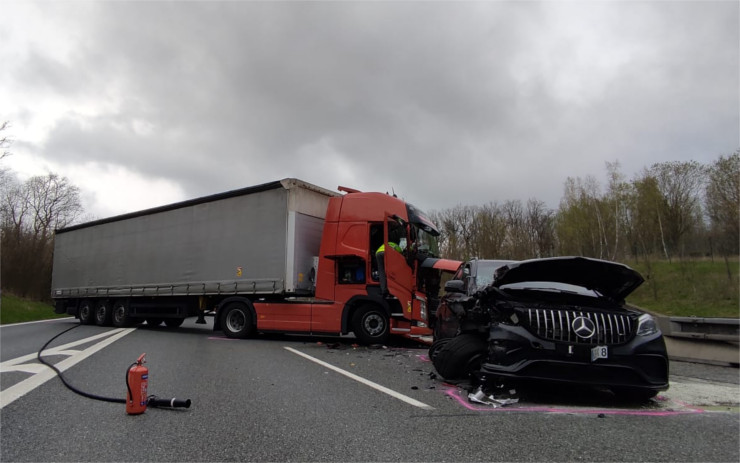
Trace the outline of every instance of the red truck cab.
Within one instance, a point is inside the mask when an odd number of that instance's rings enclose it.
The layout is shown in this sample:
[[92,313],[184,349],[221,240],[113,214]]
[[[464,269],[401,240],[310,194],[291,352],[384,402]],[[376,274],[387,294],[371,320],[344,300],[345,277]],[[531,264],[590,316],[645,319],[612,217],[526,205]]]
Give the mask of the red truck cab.
[[[214,329],[221,328],[228,337],[247,337],[257,332],[278,332],[338,335],[353,332],[361,343],[384,343],[391,334],[409,337],[430,336],[429,316],[437,307],[442,272],[455,272],[461,262],[438,258],[438,229],[422,212],[397,197],[382,193],[362,192],[340,187],[346,194],[329,198],[322,235],[316,275],[307,276],[314,279],[315,292],[313,297],[275,298],[264,297],[254,300],[240,295],[225,299],[218,305]],[[376,250],[385,244],[384,258],[388,295],[381,294]],[[388,249],[390,231],[396,235],[403,252]]]

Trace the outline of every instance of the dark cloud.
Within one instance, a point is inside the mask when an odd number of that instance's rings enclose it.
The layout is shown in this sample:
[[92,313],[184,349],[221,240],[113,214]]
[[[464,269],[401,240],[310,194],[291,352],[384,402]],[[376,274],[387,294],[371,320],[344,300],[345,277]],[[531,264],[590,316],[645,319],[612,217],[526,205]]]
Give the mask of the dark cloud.
[[36,46],[15,69],[18,85],[64,96],[70,110],[58,121],[37,150],[59,162],[81,164],[92,161],[123,166],[146,177],[174,180],[193,196],[294,176],[334,189],[339,184],[370,190],[393,190],[425,209],[536,197],[556,208],[567,176],[603,175],[605,163],[619,160],[627,176],[654,162],[695,159],[707,162],[738,147],[738,4],[734,2],[465,3],[441,2],[97,2],[75,11],[54,7],[59,22],[74,30],[72,51],[61,58],[43,53],[43,43]]

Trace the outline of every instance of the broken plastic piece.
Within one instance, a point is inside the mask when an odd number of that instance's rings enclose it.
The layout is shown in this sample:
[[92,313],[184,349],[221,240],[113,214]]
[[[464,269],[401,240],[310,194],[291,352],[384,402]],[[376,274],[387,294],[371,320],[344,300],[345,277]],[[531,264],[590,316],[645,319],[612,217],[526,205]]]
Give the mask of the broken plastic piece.
[[477,391],[469,393],[468,396],[469,401],[473,403],[478,403],[491,406],[495,408],[518,403],[519,399],[512,397],[503,397],[507,395],[516,395],[516,390],[509,390],[509,394],[501,394],[498,399],[492,394],[486,394],[480,386]]

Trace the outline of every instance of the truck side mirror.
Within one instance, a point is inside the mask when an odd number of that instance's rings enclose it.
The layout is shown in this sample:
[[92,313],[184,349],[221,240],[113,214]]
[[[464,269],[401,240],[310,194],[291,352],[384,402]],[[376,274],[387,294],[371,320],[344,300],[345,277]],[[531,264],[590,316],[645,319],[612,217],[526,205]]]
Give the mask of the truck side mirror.
[[450,280],[445,283],[444,288],[446,292],[455,293],[465,293],[465,282],[461,280]]

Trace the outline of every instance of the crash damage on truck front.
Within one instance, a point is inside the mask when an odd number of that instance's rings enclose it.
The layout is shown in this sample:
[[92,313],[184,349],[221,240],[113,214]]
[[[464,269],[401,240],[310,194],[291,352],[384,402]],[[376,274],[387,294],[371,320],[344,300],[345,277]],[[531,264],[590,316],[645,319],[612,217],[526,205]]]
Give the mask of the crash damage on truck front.
[[664,340],[655,320],[649,315],[627,305],[623,299],[643,282],[643,278],[631,268],[618,263],[580,257],[560,257],[522,261],[470,261],[461,267],[453,280],[445,285],[446,293],[435,316],[435,339],[429,354],[438,373],[447,380],[471,379],[478,385],[492,383],[512,385],[554,383],[606,387],[618,396],[645,401],[668,388],[668,361]]

